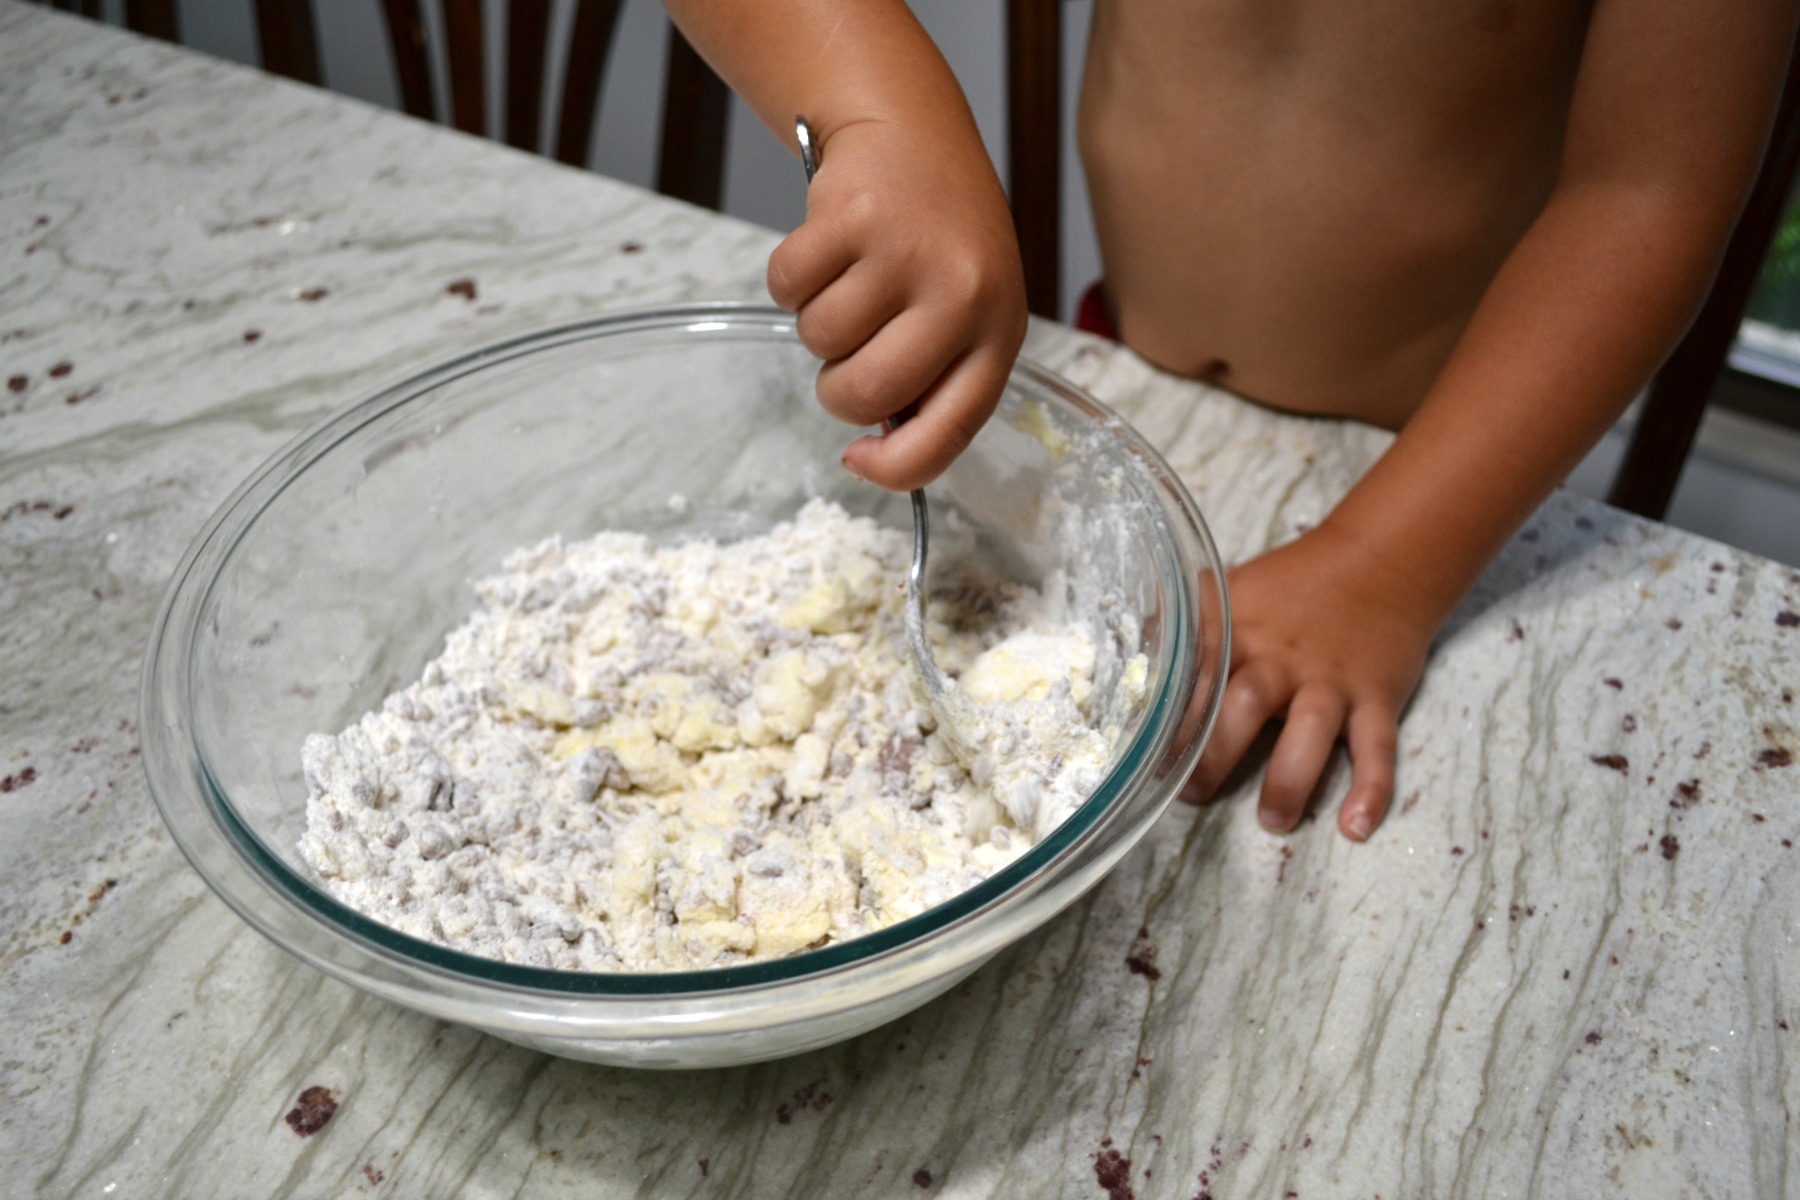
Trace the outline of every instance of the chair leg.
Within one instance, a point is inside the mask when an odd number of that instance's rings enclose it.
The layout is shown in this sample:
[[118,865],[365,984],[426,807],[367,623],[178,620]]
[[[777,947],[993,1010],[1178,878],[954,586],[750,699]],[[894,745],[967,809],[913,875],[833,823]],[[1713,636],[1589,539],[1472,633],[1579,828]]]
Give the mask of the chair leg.
[[1608,496],[1609,504],[1658,520],[1667,512],[1712,390],[1724,366],[1768,248],[1781,219],[1800,154],[1800,71],[1792,60],[1762,165],[1725,252],[1715,282],[1693,325],[1657,375],[1643,405],[1626,453]]

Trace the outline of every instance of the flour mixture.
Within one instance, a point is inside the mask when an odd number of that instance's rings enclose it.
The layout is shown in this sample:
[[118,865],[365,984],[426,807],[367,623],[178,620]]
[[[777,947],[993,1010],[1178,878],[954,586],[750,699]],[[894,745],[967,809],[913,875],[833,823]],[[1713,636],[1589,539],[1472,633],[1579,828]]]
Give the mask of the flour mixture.
[[[606,972],[703,968],[778,957],[844,940],[915,915],[991,875],[1057,826],[1098,785],[1118,731],[1095,728],[1094,649],[1082,629],[1053,619],[1040,595],[1012,584],[966,585],[931,601],[939,657],[983,710],[985,756],[965,768],[939,736],[901,656],[901,605],[910,538],[817,500],[767,535],[724,545],[703,541],[661,547],[638,535],[609,532],[570,546],[555,538],[509,556],[502,573],[475,585],[481,604],[417,681],[335,737],[312,735],[302,753],[309,798],[303,853],[337,899],[405,933],[463,951],[535,966]],[[1143,660],[1128,664],[1120,687],[1142,691]]]

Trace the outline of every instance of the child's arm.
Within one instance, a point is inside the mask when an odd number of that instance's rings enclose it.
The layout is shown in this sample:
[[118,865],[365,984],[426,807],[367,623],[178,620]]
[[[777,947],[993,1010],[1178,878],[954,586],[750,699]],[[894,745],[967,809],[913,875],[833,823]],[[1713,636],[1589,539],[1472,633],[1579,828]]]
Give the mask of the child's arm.
[[1722,7],[1683,0],[1597,0],[1583,49],[1558,179],[1542,212],[1503,264],[1436,383],[1389,450],[1317,529],[1232,573],[1235,661],[1216,730],[1189,793],[1209,797],[1268,721],[1286,716],[1263,785],[1259,816],[1272,829],[1295,826],[1338,738],[1348,742],[1353,780],[1338,817],[1341,830],[1359,841],[1377,825],[1392,798],[1398,714],[1417,683],[1430,639],[1494,555],[1624,409],[1678,341],[1703,298],[1759,160],[1795,30],[1795,0],[1747,0]]
[[1027,320],[1022,270],[1007,201],[957,82],[933,43],[901,0],[668,0],[666,7],[695,47],[790,149],[797,114],[808,118],[819,146],[820,169],[808,192],[807,219],[771,255],[767,284],[776,303],[798,314],[801,340],[824,361],[816,388],[824,408],[853,425],[875,424],[918,401],[917,413],[889,436],[859,439],[844,452],[851,472],[894,491],[921,486],[946,468],[991,415],[1023,340]]

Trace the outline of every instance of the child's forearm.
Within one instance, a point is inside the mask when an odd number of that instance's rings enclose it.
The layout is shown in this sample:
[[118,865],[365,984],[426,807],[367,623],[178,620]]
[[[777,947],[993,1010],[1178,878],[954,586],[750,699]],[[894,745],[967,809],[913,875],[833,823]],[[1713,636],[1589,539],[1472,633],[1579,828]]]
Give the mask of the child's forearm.
[[1498,550],[1622,412],[1679,340],[1701,302],[1759,161],[1794,26],[1794,0],[1748,0],[1730,23],[1673,0],[1612,0],[1597,6],[1570,119],[1559,181],[1544,209],[1504,263],[1437,382],[1388,452],[1333,514],[1331,521],[1397,571],[1396,591],[1419,615],[1441,623]]
[[902,0],[666,0],[666,10],[699,52],[781,141],[794,150],[794,118],[804,114],[822,145],[842,126],[866,120],[944,123],[949,137],[974,135],[974,125],[960,87],[935,45]]

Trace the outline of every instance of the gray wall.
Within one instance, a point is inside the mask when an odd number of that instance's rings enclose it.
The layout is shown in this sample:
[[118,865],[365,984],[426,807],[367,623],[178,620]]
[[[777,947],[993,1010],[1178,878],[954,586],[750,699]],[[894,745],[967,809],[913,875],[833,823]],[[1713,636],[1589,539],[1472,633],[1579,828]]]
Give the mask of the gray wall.
[[[652,186],[668,22],[658,0],[626,0],[609,64],[591,162],[599,172],[643,186]],[[988,146],[1005,178],[1003,3],[999,0],[911,0],[913,9],[937,41],[964,86]],[[794,161],[740,102],[732,113],[724,207],[731,214],[778,230],[790,230],[804,218],[804,191]],[[398,107],[398,96],[378,0],[314,0],[326,86],[386,107]],[[1064,317],[1072,312],[1075,295],[1099,272],[1087,203],[1073,144],[1073,113],[1092,0],[1068,0],[1063,5],[1066,35],[1064,48],[1065,114],[1063,275]],[[259,62],[252,0],[178,0],[183,41],[192,48],[251,65]],[[489,31],[504,30],[505,0],[484,0]],[[573,0],[557,0],[553,29],[565,30],[573,15]],[[491,33],[488,44],[493,77],[499,76],[500,37]],[[120,23],[125,0],[107,0],[107,19]],[[496,115],[502,91],[490,86],[488,96]],[[435,40],[435,4],[423,4]]]

